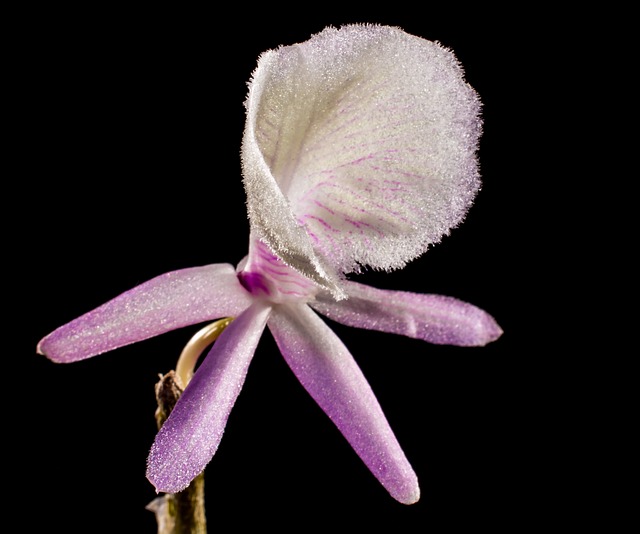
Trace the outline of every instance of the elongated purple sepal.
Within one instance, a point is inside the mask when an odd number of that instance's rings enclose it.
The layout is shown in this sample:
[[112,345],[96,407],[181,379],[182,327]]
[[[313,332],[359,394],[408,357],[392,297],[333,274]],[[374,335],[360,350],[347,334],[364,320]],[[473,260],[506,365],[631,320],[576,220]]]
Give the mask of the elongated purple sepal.
[[238,281],[234,267],[229,264],[213,264],[207,266],[183,269],[160,275],[118,296],[97,308],[60,327],[41,340],[37,348],[38,352],[59,363],[68,363],[81,360],[182,327],[227,316],[236,316],[251,303],[251,298]]
[[331,329],[306,305],[278,308],[271,316],[268,325],[285,359],[301,383],[335,424],[370,470],[395,499],[405,504],[415,503],[419,499],[420,491],[416,475],[411,467],[366,379],[348,350]]
[[263,302],[257,301],[227,326],[199,367],[156,437],[148,458],[147,477],[158,491],[173,493],[184,490],[196,476],[203,471],[214,455],[220,442],[230,413],[244,383],[248,368],[266,324],[271,308]]
[[337,302],[329,295],[318,296],[310,305],[320,313],[335,321],[349,326],[398,334],[423,340],[431,343],[464,346],[483,346],[499,338],[502,333],[502,329],[491,315],[476,306],[448,296],[378,289],[354,282],[345,282],[343,287],[348,295],[348,299]]

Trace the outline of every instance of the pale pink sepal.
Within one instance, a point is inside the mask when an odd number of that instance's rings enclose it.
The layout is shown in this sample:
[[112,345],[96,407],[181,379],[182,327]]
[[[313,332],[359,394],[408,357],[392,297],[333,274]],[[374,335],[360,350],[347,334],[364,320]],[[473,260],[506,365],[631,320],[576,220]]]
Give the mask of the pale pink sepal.
[[398,334],[423,340],[431,343],[464,346],[482,346],[499,338],[503,331],[492,316],[485,311],[473,305],[448,296],[378,289],[370,286],[354,282],[345,282],[343,287],[348,295],[347,299],[337,303],[329,296],[318,296],[316,300],[309,304],[318,312],[335,321],[349,326]]
[[118,296],[99,307],[58,328],[39,342],[37,351],[55,362],[68,363],[81,360],[182,327],[224,317],[237,315],[251,303],[250,296],[239,283],[233,266],[229,264],[213,264],[205,266],[172,271],[156,277]]
[[278,308],[269,319],[268,325],[285,359],[301,383],[335,424],[370,470],[395,499],[405,504],[412,504],[418,500],[420,493],[417,479],[364,375],[348,350],[336,335],[316,313],[304,304]]
[[243,386],[248,368],[264,330],[271,308],[263,301],[257,301],[231,322],[216,341],[180,397],[169,417],[159,431],[149,453],[147,471],[147,477],[158,491],[173,493],[184,490],[196,476],[203,471],[214,455],[220,442],[231,410]]

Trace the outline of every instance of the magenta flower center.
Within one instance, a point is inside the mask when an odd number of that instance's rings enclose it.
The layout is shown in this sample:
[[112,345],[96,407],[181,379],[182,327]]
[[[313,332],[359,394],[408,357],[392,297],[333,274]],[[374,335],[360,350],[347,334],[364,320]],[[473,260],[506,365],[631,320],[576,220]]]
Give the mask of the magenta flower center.
[[305,302],[313,300],[318,291],[318,286],[304,276],[287,265],[270,251],[267,246],[260,242],[254,242],[251,247],[249,255],[245,264],[240,266],[238,277],[243,287],[255,297],[265,298],[274,303],[282,303],[292,301],[301,301]]

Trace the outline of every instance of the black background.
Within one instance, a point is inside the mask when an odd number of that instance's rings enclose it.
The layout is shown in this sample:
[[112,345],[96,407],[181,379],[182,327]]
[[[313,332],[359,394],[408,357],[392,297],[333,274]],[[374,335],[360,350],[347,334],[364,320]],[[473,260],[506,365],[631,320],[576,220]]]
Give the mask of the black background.
[[422,17],[403,9],[365,10],[353,16],[338,10],[321,13],[307,5],[309,14],[273,16],[248,7],[242,20],[216,12],[151,8],[147,11],[37,11],[21,20],[17,47],[27,60],[17,62],[14,143],[21,148],[16,179],[21,207],[8,228],[8,246],[19,244],[20,252],[13,255],[8,280],[22,289],[11,326],[18,330],[17,371],[10,370],[12,387],[6,426],[21,466],[12,485],[18,506],[34,511],[24,516],[28,527],[67,532],[155,532],[155,516],[144,507],[156,494],[145,476],[146,455],[156,433],[154,387],[158,374],[172,369],[182,348],[198,327],[180,330],[75,364],[57,365],[34,353],[38,340],[59,326],[129,288],[169,270],[218,262],[236,263],[246,254],[248,233],[239,157],[247,82],[261,51],[302,41],[331,23],[374,22],[394,25],[453,49],[484,104],[484,131],[479,154],[484,185],[464,223],[430,251],[403,270],[389,274],[367,273],[357,279],[380,287],[452,295],[493,313],[505,332],[500,340],[482,349],[435,346],[396,336],[333,325],[364,371],[421,483],[422,499],[413,506],[400,505],[387,494],[288,370],[268,331],[262,339],[216,456],[206,469],[206,505],[210,532],[226,532],[253,524],[286,532],[305,532],[308,528],[358,527],[359,531],[392,523],[394,532],[457,532],[480,528],[508,532],[539,523],[558,503],[548,490],[560,482],[545,480],[545,458],[552,438],[540,435],[541,407],[554,384],[537,382],[546,361],[535,350],[536,326],[525,306],[543,297],[530,282],[537,260],[530,248],[522,213],[528,194],[523,175],[539,148],[526,145],[524,124],[537,119],[528,99],[539,61],[529,54],[527,27],[521,16],[511,16],[505,25],[488,12],[428,11]]

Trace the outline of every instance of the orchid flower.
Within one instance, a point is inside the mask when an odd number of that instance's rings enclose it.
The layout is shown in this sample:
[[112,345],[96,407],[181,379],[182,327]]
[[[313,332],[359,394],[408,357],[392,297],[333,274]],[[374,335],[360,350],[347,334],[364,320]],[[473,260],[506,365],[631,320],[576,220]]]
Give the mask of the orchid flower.
[[249,82],[241,159],[250,228],[248,255],[235,267],[226,263],[187,268],[162,274],[120,295],[52,332],[38,343],[38,352],[59,363],[75,362],[182,327],[222,318],[233,318],[203,358],[150,449],[146,475],[158,491],[173,493],[185,489],[213,458],[263,332],[268,328],[294,374],[393,498],[404,504],[416,503],[420,494],[418,481],[363,373],[348,349],[320,316],[354,327],[403,335],[441,345],[482,346],[497,339],[503,331],[484,310],[451,297],[372,288],[348,278],[366,269],[394,271],[421,255],[463,220],[480,186],[477,150],[482,127],[480,99],[465,79],[462,67],[451,50],[395,27],[354,23],[340,28],[328,27],[305,42],[263,52]]

